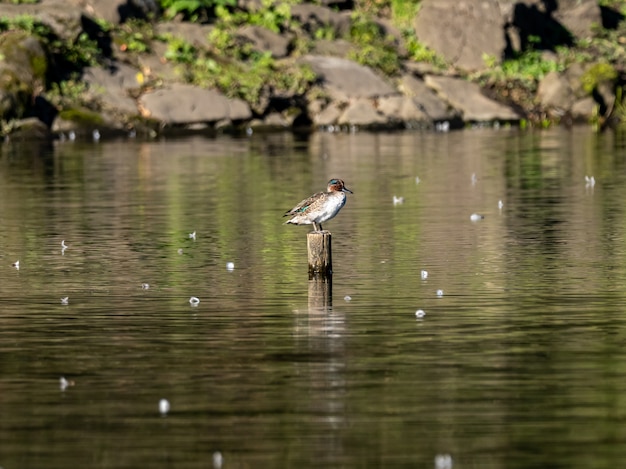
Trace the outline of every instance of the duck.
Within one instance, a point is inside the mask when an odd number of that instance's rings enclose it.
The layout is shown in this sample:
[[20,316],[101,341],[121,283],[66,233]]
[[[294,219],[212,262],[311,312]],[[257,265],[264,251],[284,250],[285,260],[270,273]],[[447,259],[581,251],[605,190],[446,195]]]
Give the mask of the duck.
[[307,225],[313,224],[314,231],[323,231],[322,223],[334,218],[345,204],[347,198],[346,193],[354,193],[346,187],[344,181],[338,178],[334,178],[329,180],[326,192],[319,192],[303,200],[290,210],[283,215],[292,217],[284,224]]

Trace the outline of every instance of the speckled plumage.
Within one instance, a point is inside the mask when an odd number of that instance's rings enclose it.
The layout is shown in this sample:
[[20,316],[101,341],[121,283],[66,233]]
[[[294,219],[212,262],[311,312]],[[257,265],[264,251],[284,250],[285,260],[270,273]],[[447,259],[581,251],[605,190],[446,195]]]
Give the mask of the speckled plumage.
[[292,216],[286,223],[300,225],[314,224],[314,231],[323,231],[322,223],[335,217],[340,210],[345,205],[346,199],[346,192],[353,192],[345,187],[343,180],[339,179],[331,179],[328,184],[326,192],[319,192],[302,201],[283,216]]

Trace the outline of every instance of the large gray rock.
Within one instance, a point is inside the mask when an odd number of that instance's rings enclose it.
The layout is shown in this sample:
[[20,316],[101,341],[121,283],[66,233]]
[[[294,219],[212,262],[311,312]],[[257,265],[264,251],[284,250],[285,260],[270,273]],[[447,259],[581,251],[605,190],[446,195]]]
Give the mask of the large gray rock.
[[154,119],[168,125],[178,125],[200,123],[215,123],[221,121],[237,121],[250,119],[252,115],[248,104],[241,100],[228,98],[216,90],[206,89],[191,85],[181,84],[174,84],[166,88],[142,95],[139,100],[144,117]]
[[74,40],[82,30],[82,24],[81,19],[83,11],[80,0],[43,0],[35,4],[16,4],[0,3],[0,17],[7,20],[25,16],[49,26],[56,35],[67,40]]
[[437,92],[438,95],[461,113],[465,122],[515,121],[519,121],[521,117],[514,110],[509,107],[492,100],[483,95],[478,85],[459,78],[438,76],[425,76],[425,84]]
[[236,30],[236,35],[240,42],[248,43],[255,51],[262,53],[269,51],[274,58],[283,58],[288,55],[290,46],[290,41],[288,37],[273,32],[268,29],[258,26],[245,26]]
[[352,100],[343,111],[341,115],[338,119],[337,123],[341,125],[351,125],[368,128],[369,127],[384,126],[389,123],[387,118],[377,111],[371,100],[364,98]]
[[351,24],[351,19],[349,14],[341,13],[324,6],[305,3],[292,5],[291,10],[291,14],[292,18],[300,23],[305,31],[312,34],[319,30],[330,28],[335,37],[340,37],[349,33]]
[[122,64],[115,64],[112,68],[90,67],[84,73],[83,80],[90,86],[90,91],[100,102],[105,109],[124,115],[134,115],[138,114],[137,104],[135,100],[131,98],[129,92],[134,89],[138,89],[142,84],[138,80],[138,70],[128,65]]
[[530,37],[539,38],[539,46],[543,48],[552,48],[561,44],[570,44],[577,38],[585,38],[591,36],[593,24],[601,24],[601,10],[595,0],[563,0],[557,1],[534,0],[422,0],[420,9],[415,20],[416,33],[419,40],[457,67],[471,71],[485,69],[484,54],[495,57],[496,61],[503,59],[506,52],[519,52],[529,45]]
[[459,118],[458,112],[455,111],[423,82],[424,81],[410,74],[405,74],[400,81],[399,88],[406,96],[410,97],[415,104],[421,111],[425,115],[427,119],[433,122],[454,120]]
[[418,39],[454,65],[467,70],[479,70],[485,67],[483,54],[494,56],[499,59],[502,55],[506,46],[504,31],[505,23],[498,0],[423,0],[418,14],[415,21],[415,28]]
[[393,87],[377,75],[369,68],[358,64],[350,60],[333,57],[317,56],[308,55],[303,58],[304,62],[309,64],[322,80],[325,89],[335,100],[346,101],[352,98],[373,98],[393,95],[398,93]]
[[568,111],[570,110],[575,100],[575,95],[566,78],[558,72],[550,72],[539,82],[536,97],[541,107],[545,109],[553,108],[554,109]]
[[155,27],[156,33],[160,35],[169,35],[181,39],[190,44],[196,47],[206,47],[208,40],[207,41],[208,36],[214,27],[210,25],[206,25],[197,23],[181,22],[167,22],[165,23],[158,23]]

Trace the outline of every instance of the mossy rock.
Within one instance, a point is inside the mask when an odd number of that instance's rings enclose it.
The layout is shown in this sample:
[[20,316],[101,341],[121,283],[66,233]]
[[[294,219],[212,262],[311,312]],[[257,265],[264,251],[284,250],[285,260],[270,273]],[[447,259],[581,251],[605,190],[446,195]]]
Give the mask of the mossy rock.
[[38,39],[24,31],[9,31],[0,35],[0,94],[3,98],[0,102],[0,119],[20,118],[26,113],[33,101],[33,97],[45,88],[48,65],[48,61],[45,49]]
[[581,76],[581,81],[583,89],[587,94],[591,94],[595,90],[601,85],[607,83],[611,83],[615,81],[618,75],[617,71],[611,64],[604,62],[600,62],[589,66]]
[[71,108],[60,111],[58,117],[66,121],[69,121],[79,126],[83,127],[94,128],[105,124],[105,121],[103,117],[100,113],[84,108]]

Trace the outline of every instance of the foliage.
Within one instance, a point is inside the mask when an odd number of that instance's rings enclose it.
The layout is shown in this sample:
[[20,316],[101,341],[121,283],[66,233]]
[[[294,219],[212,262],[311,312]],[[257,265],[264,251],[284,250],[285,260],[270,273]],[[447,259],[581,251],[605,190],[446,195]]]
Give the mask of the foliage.
[[406,46],[410,57],[413,61],[429,63],[443,70],[447,65],[444,59],[439,56],[433,51],[418,41],[416,37],[409,32],[405,32],[405,38]]
[[101,54],[96,42],[89,38],[87,34],[83,32],[72,42],[58,37],[51,28],[32,17],[27,15],[23,15],[12,18],[0,18],[0,31],[14,29],[23,30],[32,35],[39,37],[48,50],[51,56],[61,58],[78,68],[95,64]]
[[383,36],[380,26],[371,20],[368,16],[355,12],[352,19],[352,24],[350,32],[350,39],[358,48],[352,51],[348,57],[363,65],[372,67],[380,70],[387,75],[395,75],[400,69],[400,59],[393,38]]
[[154,29],[150,23],[140,20],[134,19],[130,19],[118,27],[113,30],[114,41],[118,46],[120,50],[129,52],[144,53],[150,51],[150,42],[156,39]]
[[586,93],[590,94],[597,88],[600,83],[608,81],[614,81],[617,77],[617,72],[613,66],[605,62],[601,62],[591,66],[585,71],[581,77],[581,81],[583,89]]
[[51,87],[46,93],[46,98],[53,104],[60,108],[63,108],[72,104],[78,103],[85,104],[89,101],[86,96],[88,88],[85,82],[84,82],[75,78],[56,83],[52,83]]
[[260,26],[274,32],[279,33],[288,28],[291,21],[291,5],[295,1],[261,0],[261,4],[259,8],[248,11],[239,11],[233,12],[223,5],[216,6],[215,11],[216,16],[220,21],[220,27],[230,29],[244,25],[251,25]]
[[236,48],[232,34],[215,27],[209,38],[214,50],[201,50],[179,39],[170,41],[166,58],[180,64],[185,80],[206,87],[216,87],[229,97],[243,99],[250,103],[253,107],[258,104],[266,91],[271,89],[277,92],[303,94],[314,81],[316,77],[309,67],[290,61],[277,62],[269,52],[260,53],[247,48]]
[[173,18],[181,13],[184,17],[193,21],[197,20],[202,12],[204,12],[215,9],[217,7],[234,7],[238,4],[236,0],[158,0],[165,13],[165,17],[169,19]]
[[495,57],[485,55],[483,58],[488,69],[472,76],[484,82],[504,82],[508,81],[520,84],[529,90],[534,91],[539,81],[548,73],[552,71],[563,71],[564,67],[562,63],[544,57],[540,51],[530,49],[526,51],[514,58],[506,60],[498,65]]

